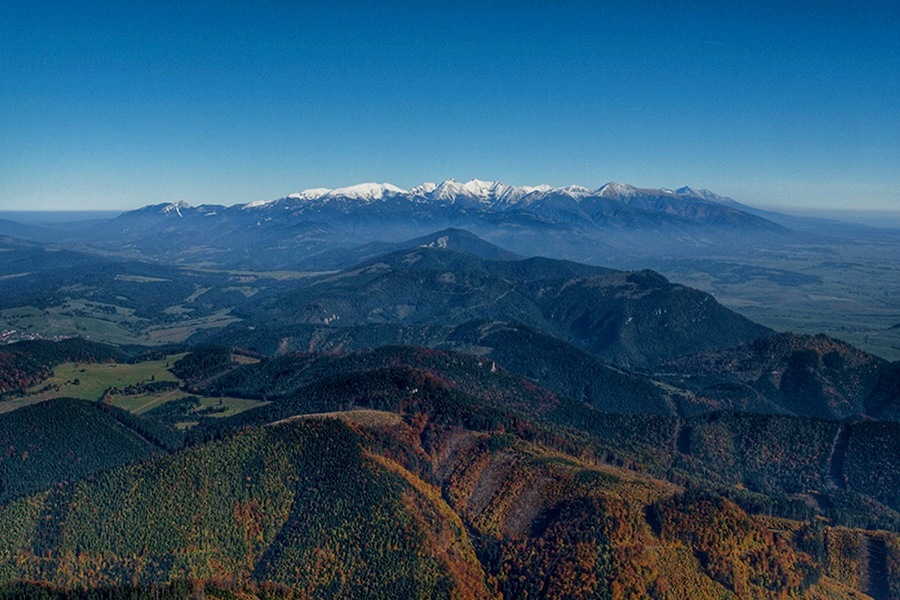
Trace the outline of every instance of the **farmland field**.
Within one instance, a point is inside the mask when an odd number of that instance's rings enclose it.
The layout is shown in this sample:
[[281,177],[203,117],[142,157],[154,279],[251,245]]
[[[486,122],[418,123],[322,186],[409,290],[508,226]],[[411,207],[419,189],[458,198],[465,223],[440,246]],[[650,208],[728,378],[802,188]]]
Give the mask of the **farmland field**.
[[[65,363],[55,368],[51,376],[30,388],[26,395],[6,401],[0,406],[0,412],[8,412],[35,403],[66,397],[95,401],[103,401],[136,414],[142,414],[162,406],[172,401],[182,399],[188,395],[178,387],[181,382],[168,368],[186,355],[184,353],[169,355],[161,359],[130,364],[118,363]],[[184,421],[176,421],[184,425],[196,424],[188,418],[193,414],[219,418],[231,416],[266,403],[254,400],[230,397],[212,396],[196,396],[197,404],[183,411]]]

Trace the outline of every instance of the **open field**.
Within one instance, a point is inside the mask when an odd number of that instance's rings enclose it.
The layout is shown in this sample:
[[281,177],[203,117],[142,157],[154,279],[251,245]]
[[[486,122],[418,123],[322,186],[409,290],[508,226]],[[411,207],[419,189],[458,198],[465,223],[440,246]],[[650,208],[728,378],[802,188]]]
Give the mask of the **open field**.
[[155,345],[183,342],[199,330],[222,328],[228,325],[240,321],[237,317],[230,316],[230,309],[224,309],[212,315],[200,317],[169,325],[158,325],[147,328],[141,343]]
[[298,415],[271,423],[270,426],[274,426],[302,419],[328,419],[330,418],[342,420],[349,423],[370,427],[381,426],[394,426],[403,424],[403,419],[399,414],[391,412],[369,409],[356,409],[346,411],[328,412]]
[[308,278],[323,275],[332,274],[338,272],[334,270],[312,271],[290,271],[290,270],[266,271],[229,270],[193,267],[184,267],[183,270],[190,272],[224,274],[244,278],[244,282],[253,282],[260,279],[270,279],[278,281],[290,281]]
[[82,364],[76,363],[65,363],[57,367],[49,378],[29,389],[29,395],[41,399],[49,399],[59,397],[70,397],[87,400],[99,401],[106,390],[112,387],[122,388],[143,382],[154,381],[165,381],[178,382],[177,378],[167,369],[186,354],[173,354],[164,359],[133,364],[103,363]]
[[[171,401],[183,398],[188,395],[184,391],[176,390],[156,394],[150,393],[130,396],[122,395],[111,395],[109,402],[113,405],[136,414],[142,414],[161,406]],[[231,416],[252,408],[266,404],[260,401],[223,396],[197,396],[199,403],[196,412],[211,408],[222,409],[215,411],[210,411],[208,416],[219,418]]]
[[[185,353],[169,355],[162,359],[132,364],[108,363],[65,363],[55,368],[51,376],[30,388],[25,396],[8,400],[0,404],[0,413],[9,412],[28,405],[65,397],[101,402],[105,395],[105,401],[115,406],[136,414],[142,414],[176,400],[191,396],[177,387],[181,383],[169,370],[170,366],[183,357]],[[230,397],[196,396],[199,404],[185,410],[185,416],[195,414],[216,418],[228,417],[267,403],[254,400]],[[172,382],[170,387],[158,391],[134,389],[143,386],[152,386],[161,382]],[[189,426],[194,422],[184,421],[179,424]]]

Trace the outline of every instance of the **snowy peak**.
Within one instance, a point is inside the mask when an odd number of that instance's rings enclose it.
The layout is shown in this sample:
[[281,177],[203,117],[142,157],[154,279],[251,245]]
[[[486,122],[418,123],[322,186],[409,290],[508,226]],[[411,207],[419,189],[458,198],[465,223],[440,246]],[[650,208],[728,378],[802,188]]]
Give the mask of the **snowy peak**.
[[475,200],[480,204],[494,206],[514,204],[530,194],[537,193],[544,194],[552,189],[550,185],[527,186],[515,186],[496,181],[488,181],[473,179],[465,183],[461,183],[453,179],[444,181],[429,191],[425,191],[425,186],[434,184],[424,184],[413,190],[422,189],[425,196],[438,201],[447,201],[453,203],[460,199]]
[[259,208],[271,205],[278,202],[280,200],[276,199],[274,200],[263,200],[253,201],[246,204],[241,207],[245,210]]
[[486,200],[494,198],[498,198],[514,189],[513,187],[500,182],[492,181],[485,181],[473,179],[462,186],[467,190],[481,199]]
[[555,194],[562,194],[577,199],[587,196],[591,194],[591,190],[583,186],[577,185],[571,185],[551,189],[551,192]]
[[185,201],[180,201],[163,206],[161,212],[166,215],[173,214],[183,218],[182,211],[191,208],[191,205]]
[[724,197],[714,193],[707,189],[702,189],[696,190],[688,186],[684,186],[675,190],[674,194],[681,197],[686,197],[695,198],[711,202],[722,203],[735,202],[729,198]]
[[378,200],[382,199],[386,196],[406,194],[406,191],[398,187],[388,183],[363,183],[347,187],[335,189],[322,194],[321,198],[346,198],[358,200]]
[[430,199],[435,200],[448,201],[453,202],[460,198],[476,198],[477,196],[462,184],[453,179],[442,181],[430,194]]
[[260,200],[250,202],[241,206],[243,210],[282,207],[289,210],[299,202],[311,201],[320,198],[332,190],[325,188],[313,188],[304,190],[298,193],[292,193],[285,197],[271,200]]
[[729,198],[718,195],[706,189],[696,189],[686,186],[673,190],[667,188],[655,189],[638,188],[634,186],[614,182],[610,182],[595,191],[596,195],[610,199],[625,200],[636,198],[667,197],[684,200],[696,200],[737,206],[736,202]]
[[638,194],[639,190],[635,187],[628,184],[624,184],[615,182],[610,182],[595,191],[601,197],[614,199],[619,198],[627,198]]
[[414,187],[410,191],[411,196],[426,196],[432,193],[437,188],[437,184],[430,182],[426,182]]
[[287,198],[301,200],[315,200],[331,192],[332,190],[328,188],[309,188],[297,193],[290,194]]

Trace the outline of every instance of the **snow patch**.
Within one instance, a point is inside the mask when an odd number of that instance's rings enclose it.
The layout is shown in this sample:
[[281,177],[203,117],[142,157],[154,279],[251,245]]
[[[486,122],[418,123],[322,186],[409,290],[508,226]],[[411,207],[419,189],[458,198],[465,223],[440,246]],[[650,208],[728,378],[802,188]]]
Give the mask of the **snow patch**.
[[185,201],[179,201],[165,206],[161,211],[165,214],[176,213],[179,217],[183,218],[182,210],[188,209],[192,206]]

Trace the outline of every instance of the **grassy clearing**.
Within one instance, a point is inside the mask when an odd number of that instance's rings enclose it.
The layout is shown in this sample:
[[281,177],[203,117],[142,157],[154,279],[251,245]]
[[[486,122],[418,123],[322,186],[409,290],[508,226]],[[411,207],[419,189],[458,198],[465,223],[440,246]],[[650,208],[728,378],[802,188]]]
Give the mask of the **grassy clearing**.
[[126,275],[122,274],[114,276],[116,280],[129,282],[140,283],[150,283],[165,282],[170,281],[169,279],[145,276],[135,275]]
[[191,303],[210,290],[212,288],[208,287],[196,286],[196,290],[183,301],[186,303]]
[[222,273],[241,278],[246,282],[252,282],[261,279],[270,279],[278,281],[289,281],[336,273],[340,271],[335,270],[323,271],[255,271],[233,270],[224,270],[193,267],[185,267],[183,270],[187,272],[193,271],[201,273]]
[[[137,414],[142,414],[167,403],[193,394],[188,394],[180,389],[167,392],[154,394],[145,394],[129,396],[119,395],[113,395],[110,399],[110,404]],[[217,409],[216,412],[209,412],[208,416],[215,418],[224,418],[267,403],[261,401],[224,396],[218,397],[196,396],[199,400],[199,407],[194,411],[200,413],[207,409]]]
[[178,381],[176,377],[168,370],[168,366],[183,357],[184,353],[169,355],[164,359],[133,364],[103,363],[82,364],[78,363],[65,363],[57,367],[49,378],[34,386],[28,390],[29,395],[41,399],[48,399],[60,397],[70,397],[95,401],[100,400],[106,390],[111,387],[123,388],[128,386],[151,381]]
[[0,402],[0,414],[4,414],[30,405],[45,401],[47,398],[24,397],[11,399]]
[[356,410],[332,412],[318,413],[299,415],[271,423],[274,426],[302,419],[325,419],[330,418],[339,419],[351,423],[369,427],[382,426],[394,426],[403,424],[403,418],[398,414],[390,412],[368,409],[356,409]]
[[220,407],[226,409],[220,412],[209,413],[209,416],[215,418],[226,418],[247,410],[268,404],[270,402],[230,397],[209,397],[199,396],[200,404],[198,412],[206,409]]
[[232,286],[230,287],[223,288],[223,291],[226,292],[235,291],[241,293],[245,298],[249,298],[257,294],[260,290],[260,288],[251,287],[247,286]]
[[140,414],[168,402],[186,396],[185,392],[178,389],[165,392],[144,394],[136,395],[123,395],[113,394],[108,397],[108,402],[113,405],[133,413]]
[[[167,356],[163,359],[132,364],[106,363],[65,363],[56,368],[51,376],[28,390],[27,396],[6,401],[0,404],[0,413],[7,412],[32,404],[63,397],[70,397],[98,402],[110,388],[124,389],[128,387],[155,382],[180,382],[168,368],[185,355],[181,353]],[[110,404],[137,414],[142,414],[167,403],[191,395],[177,388],[168,390],[135,394],[107,393],[107,400]],[[200,404],[192,412],[221,419],[267,403],[243,398],[197,396]]]
[[199,330],[221,328],[241,320],[230,315],[230,309],[224,309],[212,315],[172,325],[165,325],[149,327],[146,331],[143,343],[157,344],[176,343],[184,341]]

